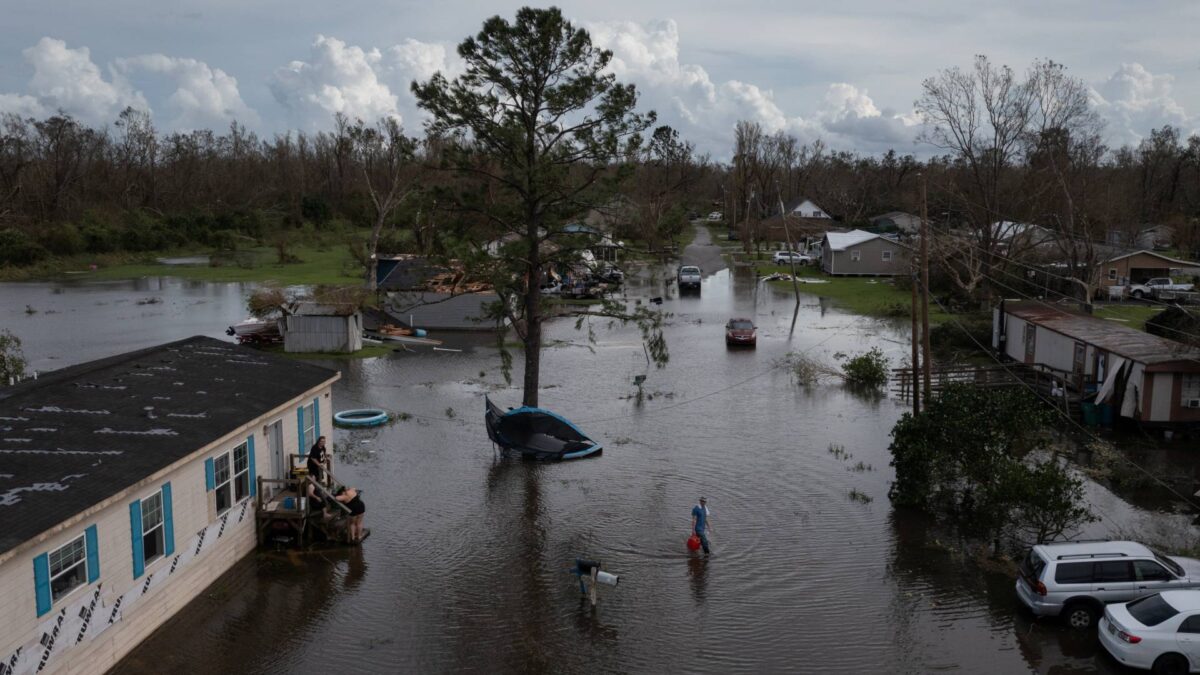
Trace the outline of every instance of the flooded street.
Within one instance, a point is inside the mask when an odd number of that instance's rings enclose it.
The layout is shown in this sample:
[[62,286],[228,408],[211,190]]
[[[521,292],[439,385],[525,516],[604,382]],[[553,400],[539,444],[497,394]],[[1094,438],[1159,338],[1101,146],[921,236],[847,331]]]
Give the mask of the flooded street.
[[[812,296],[805,296],[792,334],[792,290],[759,286],[748,269],[719,269],[703,228],[684,261],[700,263],[706,276],[700,294],[678,297],[665,269],[630,281],[630,298],[664,297],[671,362],[662,370],[648,365],[637,328],[595,323],[595,345],[567,319],[548,324],[541,404],[569,418],[606,447],[601,458],[538,465],[495,455],[483,426],[484,394],[503,407],[520,405],[520,389],[504,385],[492,337],[437,335],[459,352],[422,351],[363,361],[329,362],[344,374],[334,391],[335,409],[383,407],[408,417],[379,429],[333,432],[336,476],[363,491],[371,537],[361,547],[263,552],[246,558],[117,667],[122,673],[192,671],[201,662],[209,672],[783,672],[1122,672],[1089,634],[1019,612],[1011,576],[968,565],[917,517],[894,510],[887,500],[889,431],[906,408],[899,400],[857,393],[835,383],[800,388],[776,363],[789,352],[802,352],[832,364],[838,352],[854,354],[878,345],[897,365],[908,350],[907,327],[845,313]],[[244,315],[245,286],[145,281],[110,285],[13,284],[0,286],[0,316],[25,342],[33,366],[42,370],[195,334],[217,335]],[[569,569],[576,557],[597,559],[621,578],[618,588],[603,587],[594,610],[581,596]],[[713,527],[711,558],[687,554],[691,505],[707,495]],[[1102,487],[1089,485],[1089,501],[1129,528],[1164,519],[1135,509]],[[722,326],[732,316],[752,317],[759,330],[757,350],[728,350]],[[634,399],[638,375],[646,375],[644,402]],[[514,349],[514,380],[520,380],[520,349]],[[1110,532],[1106,521],[1094,526],[1098,537]],[[152,295],[163,303],[136,305]]]

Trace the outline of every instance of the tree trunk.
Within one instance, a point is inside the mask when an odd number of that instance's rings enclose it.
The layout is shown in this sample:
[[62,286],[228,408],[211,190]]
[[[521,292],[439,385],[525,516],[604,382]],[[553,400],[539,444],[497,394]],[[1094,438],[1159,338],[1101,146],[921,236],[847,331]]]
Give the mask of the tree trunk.
[[368,250],[368,265],[367,278],[368,290],[372,292],[377,291],[377,273],[378,267],[377,252],[378,244],[386,217],[386,213],[381,210],[377,215],[376,221],[372,230]]
[[525,305],[526,334],[524,338],[524,353],[525,357],[523,391],[523,406],[538,407],[540,372],[540,352],[542,340],[542,318],[540,314],[540,273],[541,269],[538,224],[537,214],[529,213],[527,239],[529,246],[528,258],[529,262],[524,301]]

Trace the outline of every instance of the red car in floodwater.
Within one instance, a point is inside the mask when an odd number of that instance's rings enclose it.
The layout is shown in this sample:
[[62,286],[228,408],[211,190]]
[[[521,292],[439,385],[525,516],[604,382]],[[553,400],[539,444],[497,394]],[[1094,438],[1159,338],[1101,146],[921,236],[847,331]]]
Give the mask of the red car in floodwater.
[[726,324],[725,338],[727,346],[756,346],[756,333],[754,324],[750,319],[740,318],[733,318]]

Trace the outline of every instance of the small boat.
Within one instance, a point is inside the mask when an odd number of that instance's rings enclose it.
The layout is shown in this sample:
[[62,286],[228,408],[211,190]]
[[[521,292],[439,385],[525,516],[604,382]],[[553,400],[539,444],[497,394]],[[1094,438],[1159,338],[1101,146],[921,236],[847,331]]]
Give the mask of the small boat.
[[236,337],[239,343],[256,342],[272,342],[283,341],[278,320],[266,320],[255,318],[249,318],[226,329],[227,335]]
[[488,436],[493,442],[506,450],[519,452],[526,458],[538,460],[567,460],[600,455],[603,447],[588,437],[572,423],[559,415],[541,408],[524,407],[503,411],[485,397],[486,408],[485,419]]

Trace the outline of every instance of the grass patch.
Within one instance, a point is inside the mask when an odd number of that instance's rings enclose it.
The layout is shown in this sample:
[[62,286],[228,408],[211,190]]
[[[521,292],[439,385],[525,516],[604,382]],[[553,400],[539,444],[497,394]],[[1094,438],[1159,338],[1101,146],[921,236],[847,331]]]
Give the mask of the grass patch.
[[1145,322],[1150,318],[1163,310],[1163,306],[1144,305],[1132,304],[1117,304],[1096,306],[1094,310],[1094,316],[1104,319],[1112,319],[1115,323],[1140,330],[1145,330]]
[[164,265],[156,262],[124,264],[101,268],[80,277],[94,279],[123,279],[153,276],[168,276],[194,280],[216,282],[263,282],[272,281],[285,285],[348,285],[361,284],[364,278],[357,272],[358,266],[346,245],[338,245],[323,247],[298,245],[289,249],[301,262],[279,265],[275,248],[264,246],[245,250],[240,254],[250,261],[243,265],[230,264],[218,266],[206,265],[188,266]]
[[[826,275],[815,266],[797,266],[796,270],[799,277],[821,279],[829,282],[822,284],[799,284],[800,293],[833,299],[839,305],[855,313],[871,316],[890,318],[908,318],[912,310],[910,290],[897,288],[889,277],[839,277]],[[759,276],[777,273],[791,274],[790,266],[757,264],[756,269]],[[938,324],[949,320],[952,316],[940,310],[936,303],[931,302],[929,316],[931,324]],[[792,281],[774,281],[769,283],[781,288],[791,289]]]

